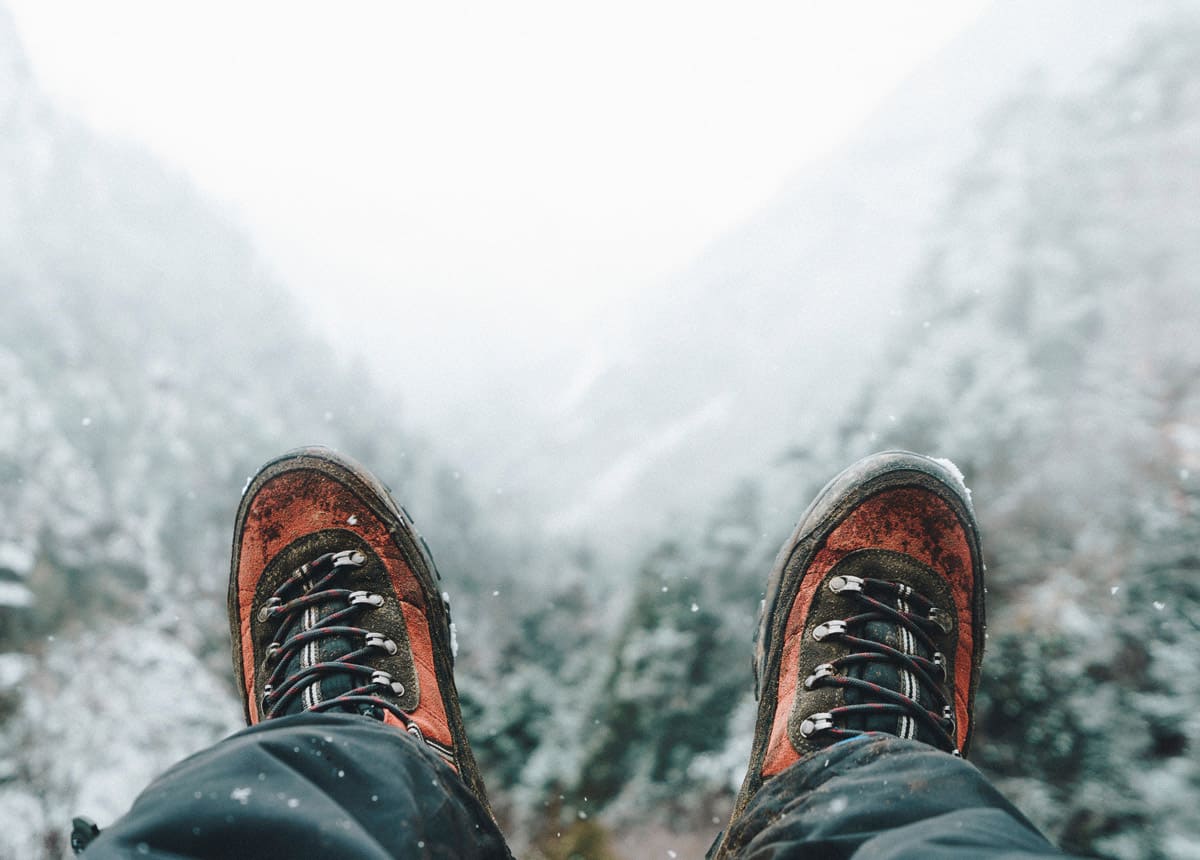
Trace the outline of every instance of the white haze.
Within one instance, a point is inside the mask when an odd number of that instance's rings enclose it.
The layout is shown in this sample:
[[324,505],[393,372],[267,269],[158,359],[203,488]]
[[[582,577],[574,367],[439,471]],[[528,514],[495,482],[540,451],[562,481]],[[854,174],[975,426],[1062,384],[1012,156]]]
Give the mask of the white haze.
[[[433,430],[471,399],[565,351],[600,317],[690,263],[711,240],[750,216],[800,167],[835,148],[906,74],[981,13],[987,2],[707,4],[684,3],[572,4],[549,2],[455,4],[177,3],[20,0],[12,4],[37,75],[56,100],[104,132],[137,141],[184,172],[250,227],[268,262],[306,301],[314,319],[347,355],[362,354],[379,377],[406,396],[410,421]],[[519,397],[497,420],[511,428],[532,410]],[[542,376],[519,388],[535,402]]]

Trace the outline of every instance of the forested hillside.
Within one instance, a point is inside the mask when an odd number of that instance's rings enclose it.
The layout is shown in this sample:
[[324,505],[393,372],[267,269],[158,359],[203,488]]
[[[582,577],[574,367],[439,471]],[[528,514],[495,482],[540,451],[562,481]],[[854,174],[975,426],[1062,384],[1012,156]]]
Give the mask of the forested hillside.
[[1121,856],[1188,856],[1200,842],[1197,707],[1200,703],[1200,520],[1200,339],[1200,94],[1200,21],[1183,16],[1142,36],[1083,99],[1049,100],[1033,84],[991,116],[980,152],[966,165],[925,265],[913,282],[911,326],[894,338],[893,370],[862,395],[860,409],[843,425],[841,452],[894,444],[941,452],[957,460],[971,477],[988,549],[992,628],[977,760],[1004,779],[1032,814],[1077,849]]
[[[964,164],[909,290],[904,316],[888,330],[859,330],[854,337],[887,344],[887,357],[847,414],[829,417],[825,435],[797,439],[771,478],[745,486],[696,534],[666,542],[645,559],[642,592],[617,643],[601,710],[609,719],[579,784],[631,811],[650,798],[683,804],[720,762],[739,774],[751,726],[741,705],[751,681],[727,674],[747,651],[750,612],[782,533],[765,540],[756,525],[765,509],[801,511],[813,492],[843,465],[873,450],[902,447],[951,457],[962,467],[974,492],[988,558],[990,625],[974,756],[1037,822],[1072,850],[1115,857],[1193,857],[1200,840],[1200,723],[1200,339],[1200,21],[1183,15],[1146,32],[1104,69],[1090,92],[1070,100],[1047,95],[1034,80],[989,115],[978,151]],[[629,748],[629,725],[646,744]]]

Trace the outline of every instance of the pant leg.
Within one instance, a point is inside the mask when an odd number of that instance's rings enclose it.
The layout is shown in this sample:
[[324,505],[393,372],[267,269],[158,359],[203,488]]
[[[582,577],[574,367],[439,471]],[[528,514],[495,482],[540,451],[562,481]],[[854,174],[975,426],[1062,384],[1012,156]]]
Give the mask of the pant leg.
[[85,852],[86,860],[118,858],[231,858],[472,858],[509,858],[509,852],[495,823],[457,775],[426,746],[409,735],[368,718],[351,715],[306,713],[268,721],[240,732],[172,767],[138,797],[129,813],[101,833]]
[[954,860],[977,858],[1016,860],[1063,856],[973,765],[921,743],[875,733],[845,741],[803,759],[765,784],[732,828],[729,841],[738,860],[782,860],[786,858],[822,858]]

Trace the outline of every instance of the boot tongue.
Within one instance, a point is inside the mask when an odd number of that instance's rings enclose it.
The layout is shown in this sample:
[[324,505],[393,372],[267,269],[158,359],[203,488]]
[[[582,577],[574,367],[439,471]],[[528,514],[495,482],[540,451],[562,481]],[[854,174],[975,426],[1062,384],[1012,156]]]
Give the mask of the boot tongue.
[[[889,660],[877,660],[850,664],[841,671],[848,677],[857,678],[899,693],[913,699],[926,709],[937,713],[939,709],[932,696],[910,671],[900,664]],[[938,741],[923,724],[911,717],[906,718],[896,713],[886,712],[878,714],[854,714],[846,717],[846,727],[855,730],[889,733],[900,737],[912,738],[936,745]],[[855,635],[881,643],[904,653],[930,659],[934,656],[929,649],[895,622],[871,621],[862,626]],[[846,688],[845,693],[845,704],[858,704],[870,702],[886,703],[891,701],[857,688]]]

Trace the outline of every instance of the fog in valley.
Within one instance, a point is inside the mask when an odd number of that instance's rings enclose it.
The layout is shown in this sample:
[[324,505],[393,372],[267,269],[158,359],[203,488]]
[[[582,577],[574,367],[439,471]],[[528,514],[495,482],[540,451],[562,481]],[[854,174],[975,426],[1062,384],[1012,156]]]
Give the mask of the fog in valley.
[[682,4],[582,9],[535,3],[434,11],[377,3],[337,12],[301,5],[7,2],[0,28],[0,857],[65,857],[72,814],[111,823],[156,773],[240,726],[224,613],[231,528],[240,490],[261,461],[299,444],[328,444],[371,466],[415,515],[454,602],[460,649],[456,671],[471,742],[514,850],[530,858],[700,856],[726,819],[748,755],[754,717],[750,638],[773,555],[813,494],[846,463],[897,446],[955,460],[973,491],[988,563],[988,637],[971,759],[1038,825],[1068,850],[1109,858],[1200,857],[1200,251],[1200,6],[1171,0],[864,4],[842,13],[809,3],[699,11]]

